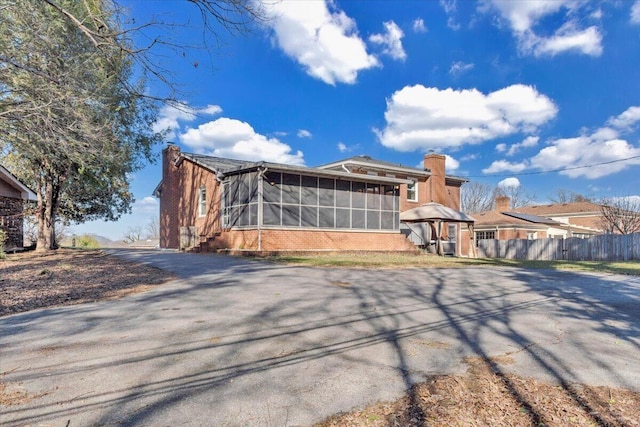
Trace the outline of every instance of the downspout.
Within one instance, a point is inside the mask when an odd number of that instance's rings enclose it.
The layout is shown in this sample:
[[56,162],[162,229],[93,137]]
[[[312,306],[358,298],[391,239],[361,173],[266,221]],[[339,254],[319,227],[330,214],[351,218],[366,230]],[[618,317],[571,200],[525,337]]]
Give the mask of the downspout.
[[268,170],[267,166],[259,170],[258,177],[259,177],[258,184],[258,216],[257,220],[258,238],[258,252],[262,252],[262,234],[263,212],[263,189],[264,175]]
[[346,166],[343,162],[341,165],[342,169],[348,173],[352,173]]

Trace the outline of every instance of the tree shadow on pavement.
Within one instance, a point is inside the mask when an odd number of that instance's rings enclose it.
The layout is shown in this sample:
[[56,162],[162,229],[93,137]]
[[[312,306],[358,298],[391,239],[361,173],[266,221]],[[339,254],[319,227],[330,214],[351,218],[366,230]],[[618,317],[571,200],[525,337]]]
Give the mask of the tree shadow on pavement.
[[[632,379],[617,374],[618,365],[600,344],[585,343],[579,335],[589,328],[594,339],[615,339],[638,351],[638,313],[640,282],[636,279],[519,269],[465,269],[357,270],[282,266],[219,256],[142,252],[122,252],[118,255],[170,269],[182,278],[168,287],[137,296],[92,307],[74,307],[3,319],[0,323],[9,345],[5,352],[11,364],[7,379],[25,384],[44,384],[43,377],[76,390],[69,392],[52,392],[52,399],[36,399],[28,405],[8,408],[4,415],[13,424],[49,422],[60,419],[79,419],[95,425],[143,425],[176,422],[222,424],[297,425],[313,423],[334,413],[408,393],[411,403],[407,418],[427,423],[413,386],[433,375],[462,371],[464,358],[477,357],[499,376],[511,395],[525,408],[533,424],[545,423],[543,409],[520,395],[496,357],[508,354],[527,362],[531,373],[552,379],[591,414],[594,424],[606,424],[571,387],[586,369],[594,369],[620,386],[633,387]],[[18,353],[43,342],[54,327],[60,351],[82,343],[77,350],[21,366]],[[573,366],[566,352],[580,352],[579,366]]]

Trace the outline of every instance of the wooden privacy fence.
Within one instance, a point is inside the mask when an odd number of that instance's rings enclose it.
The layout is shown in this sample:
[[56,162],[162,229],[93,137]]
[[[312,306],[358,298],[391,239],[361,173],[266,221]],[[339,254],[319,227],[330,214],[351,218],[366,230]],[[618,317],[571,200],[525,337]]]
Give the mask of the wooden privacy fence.
[[610,234],[594,236],[586,239],[574,237],[564,239],[552,238],[529,240],[522,239],[502,240],[478,240],[478,257],[529,260],[567,260],[616,261],[640,260],[640,232],[635,234],[619,235]]

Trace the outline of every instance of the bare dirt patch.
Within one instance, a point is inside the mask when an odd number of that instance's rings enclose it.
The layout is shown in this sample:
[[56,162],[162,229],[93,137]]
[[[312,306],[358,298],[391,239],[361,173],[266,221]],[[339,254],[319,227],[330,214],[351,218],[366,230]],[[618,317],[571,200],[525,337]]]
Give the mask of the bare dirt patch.
[[466,375],[435,376],[423,383],[415,385],[406,396],[396,401],[378,403],[364,409],[334,416],[318,424],[317,427],[407,427],[444,425],[453,427],[464,426],[638,426],[640,418],[640,393],[606,387],[591,387],[582,385],[552,384],[499,372],[495,364],[510,363],[508,359],[486,361],[480,358],[470,358],[465,361],[470,366]]
[[154,286],[164,283],[174,278],[171,273],[149,266],[129,262],[106,254],[100,250],[81,250],[61,249],[54,252],[41,254],[33,252],[11,255],[0,261],[0,316],[28,311],[39,308],[77,304],[106,299],[113,299],[147,290]]

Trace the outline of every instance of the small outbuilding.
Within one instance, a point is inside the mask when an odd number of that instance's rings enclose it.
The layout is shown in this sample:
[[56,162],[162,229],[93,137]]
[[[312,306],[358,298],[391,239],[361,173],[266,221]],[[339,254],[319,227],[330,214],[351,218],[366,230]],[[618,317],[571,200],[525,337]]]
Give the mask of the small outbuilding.
[[4,246],[5,250],[12,250],[23,248],[24,220],[24,206],[27,201],[35,201],[37,198],[35,193],[19,180],[4,167],[0,165],[0,230],[4,231],[6,239]]

